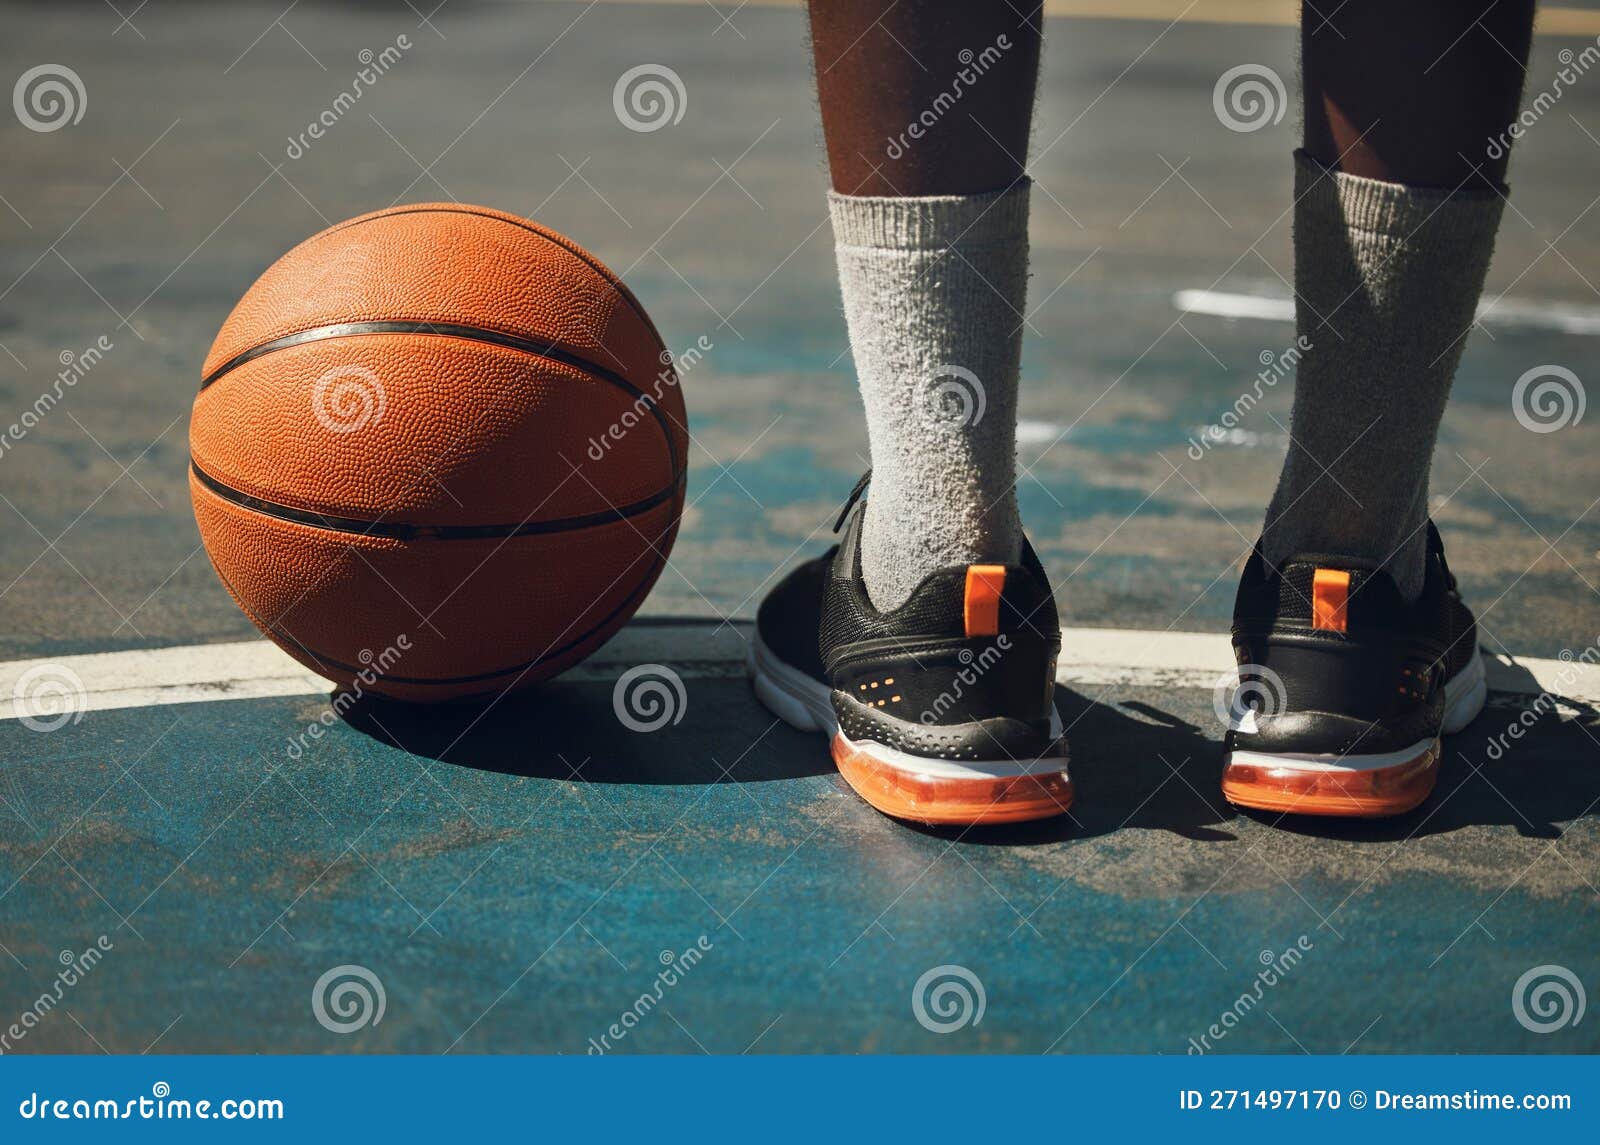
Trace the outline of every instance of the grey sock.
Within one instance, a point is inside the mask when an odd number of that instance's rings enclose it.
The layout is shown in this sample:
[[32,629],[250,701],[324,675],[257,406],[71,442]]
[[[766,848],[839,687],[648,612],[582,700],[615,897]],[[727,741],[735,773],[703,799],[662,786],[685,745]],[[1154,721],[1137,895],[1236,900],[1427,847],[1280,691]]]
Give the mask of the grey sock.
[[1014,489],[1016,400],[1027,273],[1027,221],[1030,184],[1026,180],[1005,191],[978,195],[895,198],[829,196],[846,318],[868,424],[873,475],[862,536],[862,565],[868,595],[880,610],[899,606],[928,572],[958,563],[1013,563],[1019,558],[1022,536]]
[[1299,334],[1310,344],[1298,366],[1289,450],[1263,533],[1263,554],[1273,564],[1301,551],[1351,555],[1383,562],[1408,600],[1421,593],[1424,571],[1428,476],[1437,431],[1452,380],[1482,289],[1504,200],[1492,191],[1449,191],[1407,187],[1330,171],[1302,152],[1295,153],[1294,252]]

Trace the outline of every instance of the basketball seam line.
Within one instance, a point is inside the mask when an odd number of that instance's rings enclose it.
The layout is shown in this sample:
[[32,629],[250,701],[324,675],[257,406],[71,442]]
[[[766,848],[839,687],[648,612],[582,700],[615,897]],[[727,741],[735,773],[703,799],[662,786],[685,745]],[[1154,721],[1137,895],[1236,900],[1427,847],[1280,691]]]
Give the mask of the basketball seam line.
[[619,293],[633,311],[660,341],[659,333],[639,302],[624,282],[594,256],[571,240],[532,221],[506,217],[502,214],[458,207],[420,204],[393,208],[339,224],[323,233],[330,234],[364,224],[407,214],[431,213],[456,214],[498,222],[513,226],[544,239],[578,259],[600,276]]
[[[488,680],[518,672],[525,672],[567,654],[592,638],[632,608],[636,609],[654,586],[666,562],[652,546],[651,552],[657,552],[649,568],[636,587],[627,594],[617,606],[579,635],[558,648],[550,649],[534,659],[482,673],[453,677],[408,677],[385,674],[380,679],[402,684],[424,686],[446,686]],[[277,624],[266,623],[245,605],[242,598],[214,561],[213,566],[227,591],[241,610],[264,632],[279,634],[312,659],[321,664],[358,674],[369,666],[358,668],[317,652]],[[467,700],[487,693],[473,693],[458,699]]]
[[681,481],[676,481],[655,493],[626,505],[576,516],[545,521],[528,521],[515,524],[467,525],[434,525],[364,520],[297,508],[254,496],[221,482],[203,469],[190,457],[191,469],[199,482],[222,499],[266,516],[330,531],[400,540],[430,539],[450,541],[552,534],[580,530],[625,520],[665,503],[676,496]]
[[581,356],[535,340],[490,329],[462,324],[398,320],[375,320],[330,324],[282,335],[241,352],[218,367],[200,382],[202,392],[230,372],[241,366],[278,350],[343,337],[400,334],[459,338],[514,350],[578,369],[602,380],[643,402],[662,431],[675,477],[681,480],[683,474],[676,444],[668,420],[655,399],[621,375]]

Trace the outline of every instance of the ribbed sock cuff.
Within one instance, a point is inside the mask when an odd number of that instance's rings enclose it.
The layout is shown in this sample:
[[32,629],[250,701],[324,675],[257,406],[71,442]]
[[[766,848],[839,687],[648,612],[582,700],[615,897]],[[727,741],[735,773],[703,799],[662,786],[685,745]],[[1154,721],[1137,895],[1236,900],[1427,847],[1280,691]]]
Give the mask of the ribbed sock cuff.
[[839,246],[901,250],[937,250],[953,246],[972,247],[1009,243],[1025,237],[1027,232],[1031,180],[1023,178],[1006,190],[970,195],[899,197],[848,196],[829,191],[828,200],[836,241]]
[[1379,235],[1476,248],[1477,244],[1492,243],[1509,189],[1490,190],[1461,188],[1452,190],[1416,187],[1347,174],[1328,168],[1300,149],[1295,152],[1295,198],[1298,217],[1337,220],[1342,227]]

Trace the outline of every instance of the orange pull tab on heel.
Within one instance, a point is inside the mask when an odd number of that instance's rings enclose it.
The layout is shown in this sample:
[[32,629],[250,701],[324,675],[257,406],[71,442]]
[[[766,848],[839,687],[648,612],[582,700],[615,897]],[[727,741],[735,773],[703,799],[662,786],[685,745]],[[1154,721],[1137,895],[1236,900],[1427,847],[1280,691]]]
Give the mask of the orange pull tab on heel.
[[999,629],[999,607],[1006,576],[1006,568],[1002,565],[970,565],[967,570],[965,585],[964,612],[965,635],[971,637],[998,635]]
[[1319,630],[1347,632],[1347,612],[1350,575],[1348,571],[1318,568],[1314,573],[1313,584],[1312,609],[1313,627]]

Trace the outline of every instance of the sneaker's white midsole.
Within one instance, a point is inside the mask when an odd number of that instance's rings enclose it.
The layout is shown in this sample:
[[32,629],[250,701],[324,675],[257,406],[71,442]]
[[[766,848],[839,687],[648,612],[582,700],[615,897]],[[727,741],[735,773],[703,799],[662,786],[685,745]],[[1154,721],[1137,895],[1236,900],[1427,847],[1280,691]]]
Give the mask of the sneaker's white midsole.
[[841,732],[838,736],[854,749],[867,749],[873,761],[907,774],[932,779],[956,779],[985,780],[1023,776],[1064,775],[1068,773],[1068,759],[1065,754],[1041,757],[1027,761],[1000,760],[990,761],[977,760],[969,761],[942,760],[911,754],[875,741],[854,741]]
[[758,698],[780,719],[801,731],[822,731],[831,739],[838,729],[837,717],[831,704],[831,688],[783,661],[767,647],[758,632],[753,632],[747,651],[747,666]]
[[1482,711],[1487,695],[1487,683],[1485,667],[1475,641],[1470,661],[1463,670],[1445,683],[1446,710],[1441,730],[1446,734],[1453,734],[1462,730]]
[[1240,765],[1266,767],[1278,770],[1307,773],[1314,772],[1335,772],[1346,773],[1382,770],[1407,764],[1438,745],[1437,738],[1427,738],[1399,751],[1361,755],[1341,755],[1334,753],[1279,753],[1236,750],[1228,754],[1225,762],[1226,766]]
[[[906,773],[940,779],[986,779],[1067,772],[1067,761],[1065,754],[1030,760],[961,761],[933,759],[908,753],[874,741],[854,741],[840,732],[828,685],[814,679],[778,658],[764,643],[758,633],[753,633],[746,659],[757,696],[778,717],[801,731],[822,731],[830,737],[840,736],[852,747],[859,749],[870,745],[872,759]],[[1058,712],[1051,707],[1051,734],[1057,740],[1064,729]]]

